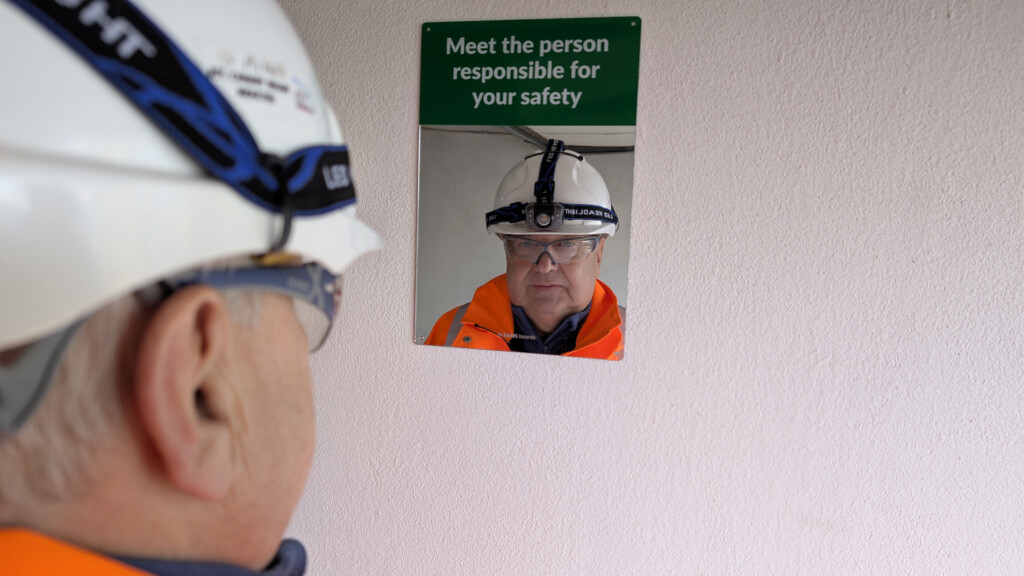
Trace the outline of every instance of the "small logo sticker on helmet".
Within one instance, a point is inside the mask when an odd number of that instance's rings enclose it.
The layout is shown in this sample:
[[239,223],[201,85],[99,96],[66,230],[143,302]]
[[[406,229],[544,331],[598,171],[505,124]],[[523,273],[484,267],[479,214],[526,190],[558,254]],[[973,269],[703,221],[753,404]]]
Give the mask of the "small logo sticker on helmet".
[[301,80],[294,76],[290,79],[295,87],[295,107],[301,111],[311,114],[315,114],[314,102],[313,95]]
[[285,112],[291,110],[292,92],[298,91],[289,80],[287,67],[282,60],[247,51],[235,51],[225,48],[218,48],[208,43],[204,44],[200,42],[196,62],[203,70],[208,79],[212,81],[225,96],[235,95],[247,103],[260,103],[268,105],[274,110]]

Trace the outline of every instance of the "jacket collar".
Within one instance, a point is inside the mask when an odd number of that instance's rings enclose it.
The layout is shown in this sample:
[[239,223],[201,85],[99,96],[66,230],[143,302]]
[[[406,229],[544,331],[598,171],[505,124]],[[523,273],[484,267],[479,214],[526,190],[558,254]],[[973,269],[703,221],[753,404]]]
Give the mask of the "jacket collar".
[[[514,324],[510,299],[508,292],[506,274],[501,274],[478,288],[462,320],[463,324],[475,325],[498,335],[506,335],[514,332]],[[591,310],[577,336],[576,350],[597,343],[622,323],[615,295],[607,285],[597,279],[593,298],[591,302]]]

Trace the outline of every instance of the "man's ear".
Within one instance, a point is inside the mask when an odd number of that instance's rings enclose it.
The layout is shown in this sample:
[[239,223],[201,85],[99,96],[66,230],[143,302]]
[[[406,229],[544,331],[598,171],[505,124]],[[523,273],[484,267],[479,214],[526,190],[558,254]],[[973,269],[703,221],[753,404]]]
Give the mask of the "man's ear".
[[170,483],[182,491],[203,499],[219,500],[228,493],[235,476],[232,415],[238,407],[232,405],[234,396],[227,387],[231,384],[224,379],[233,327],[231,315],[223,296],[210,286],[197,285],[178,290],[159,306],[142,332],[134,377],[134,398],[143,431],[154,449]]

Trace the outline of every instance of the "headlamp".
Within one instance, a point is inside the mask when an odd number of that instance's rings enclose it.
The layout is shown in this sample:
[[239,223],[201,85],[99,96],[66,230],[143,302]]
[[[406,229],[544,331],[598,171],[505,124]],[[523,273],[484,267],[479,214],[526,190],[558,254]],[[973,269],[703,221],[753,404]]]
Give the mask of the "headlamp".
[[562,228],[564,221],[564,207],[560,204],[546,204],[548,205],[528,204],[525,208],[525,218],[528,229],[535,231],[556,231]]

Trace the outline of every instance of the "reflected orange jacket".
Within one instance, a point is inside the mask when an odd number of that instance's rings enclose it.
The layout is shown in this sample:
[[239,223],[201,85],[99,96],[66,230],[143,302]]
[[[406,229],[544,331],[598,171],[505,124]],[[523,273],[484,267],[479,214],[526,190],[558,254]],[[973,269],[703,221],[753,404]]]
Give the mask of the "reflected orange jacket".
[[[505,274],[491,280],[476,290],[472,301],[449,311],[436,322],[425,344],[432,345],[489,350],[510,351],[509,341],[514,337],[514,322]],[[578,334],[575,348],[562,356],[618,360],[622,358],[624,345],[624,308],[618,306],[616,297],[608,286],[597,280],[590,311]]]
[[150,574],[107,557],[51,538],[29,530],[13,529],[0,529],[0,576],[36,576],[63,575],[86,576],[144,576]]

